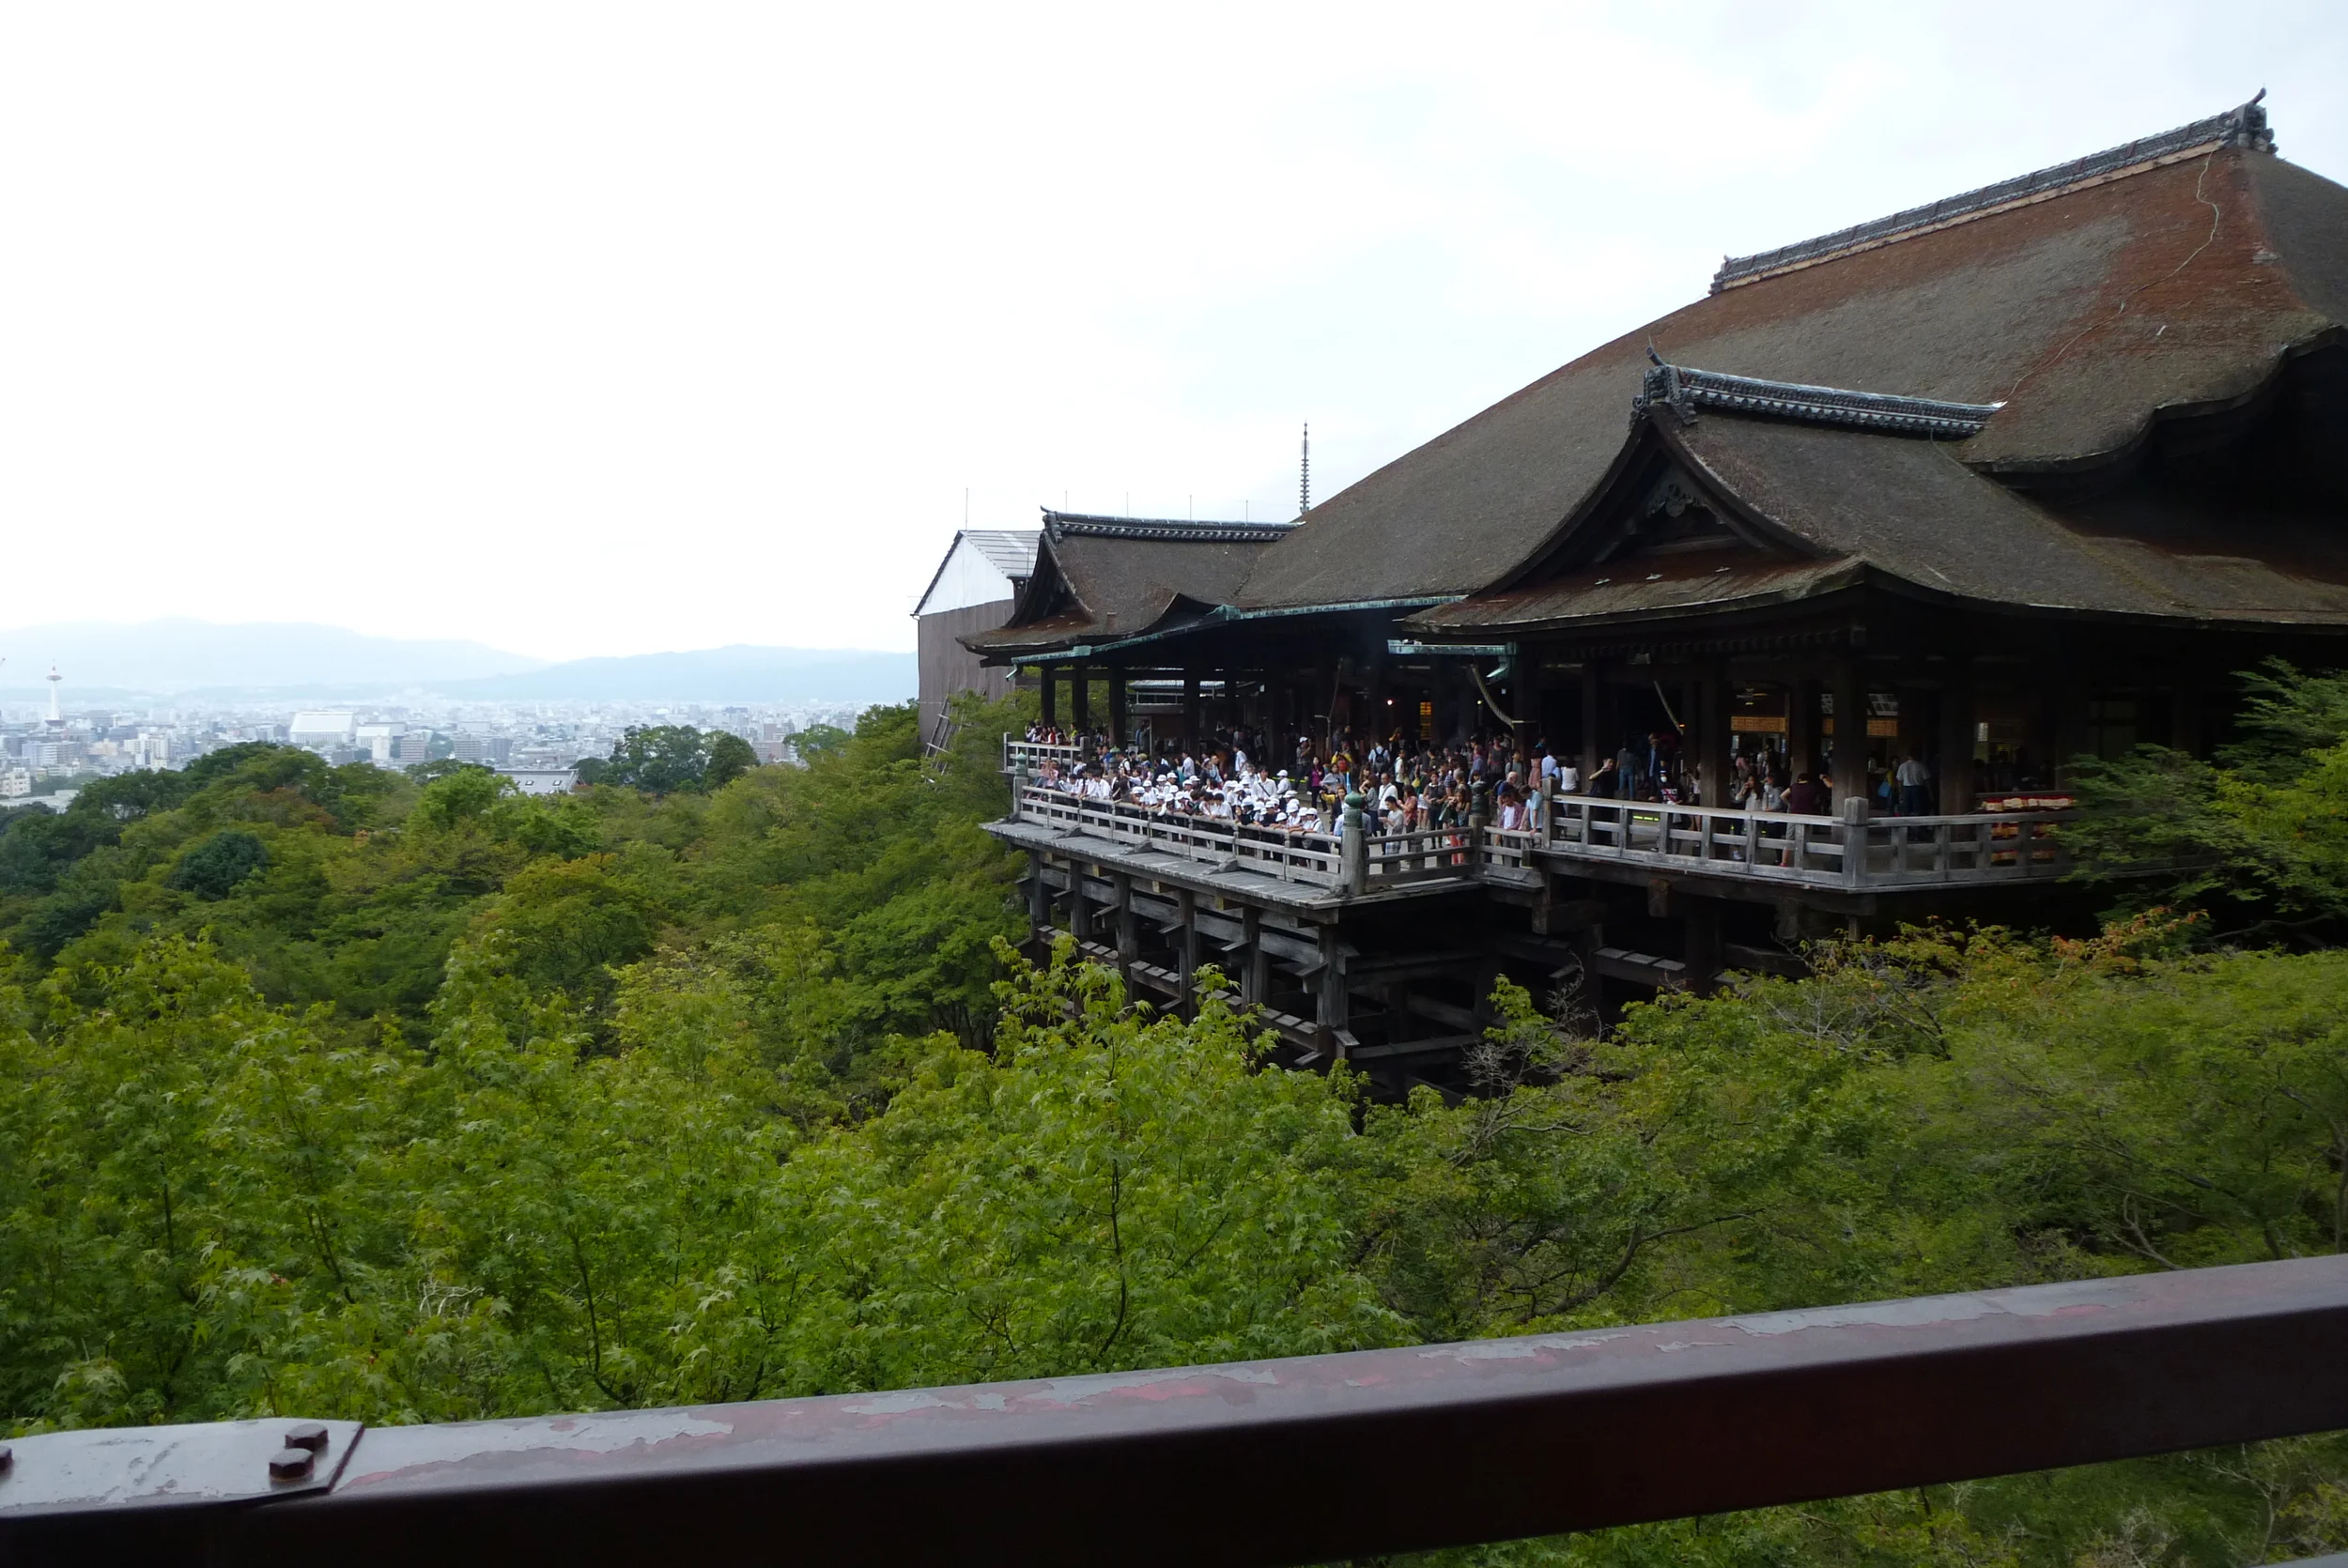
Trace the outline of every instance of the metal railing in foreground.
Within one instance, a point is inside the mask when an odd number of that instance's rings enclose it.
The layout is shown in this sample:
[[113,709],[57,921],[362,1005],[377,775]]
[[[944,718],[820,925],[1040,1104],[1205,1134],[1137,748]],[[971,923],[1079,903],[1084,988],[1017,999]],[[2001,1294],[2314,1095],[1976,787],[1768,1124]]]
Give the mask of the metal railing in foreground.
[[570,1568],[700,1560],[843,1563],[1301,1564],[1777,1504],[2348,1427],[2348,1257],[2330,1257],[1759,1315],[1278,1360],[935,1390],[363,1431],[343,1422],[294,1434],[292,1421],[68,1433],[20,1439],[0,1487],[0,1558],[10,1561],[250,1560],[330,1564],[563,1561]]

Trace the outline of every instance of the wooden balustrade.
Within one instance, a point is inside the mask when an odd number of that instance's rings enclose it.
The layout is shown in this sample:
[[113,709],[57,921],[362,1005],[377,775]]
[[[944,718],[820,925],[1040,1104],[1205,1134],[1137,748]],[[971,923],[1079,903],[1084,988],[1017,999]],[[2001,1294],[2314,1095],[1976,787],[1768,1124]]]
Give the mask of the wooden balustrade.
[[1004,755],[1003,771],[1009,775],[1024,771],[1033,776],[1047,760],[1067,766],[1081,762],[1084,758],[1083,747],[1073,744],[1051,744],[1027,741],[1007,733],[1004,737]]
[[[1339,835],[1235,822],[1214,818],[1156,812],[1126,803],[1103,801],[1032,786],[1021,794],[1019,817],[1100,837],[1120,846],[1163,853],[1219,869],[1256,872],[1278,881],[1311,884],[1335,889],[1346,884],[1342,839]],[[1472,875],[1475,858],[1472,836],[1461,830],[1365,835],[1365,887],[1373,889],[1414,882]]]
[[2044,828],[2071,818],[2062,811],[1858,819],[1621,801],[1590,796],[1560,796],[1550,805],[1545,849],[1570,859],[1609,859],[1697,872],[1826,887],[1890,888],[2061,877],[2072,869],[2067,847]]
[[[1359,891],[1463,878],[1514,883],[1538,874],[1541,856],[1619,862],[1681,872],[1826,888],[1878,890],[2057,878],[2072,869],[2067,848],[2045,828],[2069,818],[2061,811],[1855,820],[1567,796],[1551,801],[1544,827],[1528,830],[1443,828],[1365,835]],[[1162,812],[1031,785],[1020,793],[1017,816],[1223,869],[1252,871],[1283,882],[1342,889],[1349,880],[1341,836]]]

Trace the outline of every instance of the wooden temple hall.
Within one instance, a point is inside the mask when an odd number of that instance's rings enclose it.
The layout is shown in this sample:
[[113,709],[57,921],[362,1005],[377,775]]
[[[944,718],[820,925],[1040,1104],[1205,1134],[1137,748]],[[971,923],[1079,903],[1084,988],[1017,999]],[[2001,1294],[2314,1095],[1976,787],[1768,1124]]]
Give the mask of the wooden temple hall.
[[[2257,100],[2176,131],[1721,267],[1707,297],[1561,367],[1280,527],[1047,515],[1009,623],[962,639],[974,654],[1039,681],[1051,723],[1158,749],[1247,733],[1287,767],[1296,747],[1509,734],[1521,757],[1541,743],[1590,773],[1659,734],[1686,762],[1678,799],[1550,798],[1528,829],[1381,833],[1352,812],[1328,835],[1244,826],[1038,788],[1051,748],[1012,744],[1012,810],[990,831],[1029,854],[1027,891],[1039,938],[1060,930],[1171,999],[1210,961],[1264,1007],[1300,1061],[1349,1056],[1390,1086],[1456,1084],[1495,975],[1609,1005],[1738,970],[1790,971],[1803,937],[1936,915],[2045,920],[2074,890],[2053,824],[2070,759],[2155,742],[2204,752],[2224,736],[2245,669],[2271,657],[2335,667],[2348,623],[2348,190],[2282,160]],[[1748,812],[1726,793],[1739,751],[1826,787],[1806,812]],[[1930,784],[1892,817],[1871,783],[1912,758]]]

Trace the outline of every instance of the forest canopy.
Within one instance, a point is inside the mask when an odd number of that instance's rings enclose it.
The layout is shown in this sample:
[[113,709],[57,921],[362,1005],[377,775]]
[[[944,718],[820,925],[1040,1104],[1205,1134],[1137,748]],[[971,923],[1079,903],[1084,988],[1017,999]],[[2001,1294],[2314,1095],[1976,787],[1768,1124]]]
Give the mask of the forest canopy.
[[[2348,1216],[2348,953],[2212,945],[2208,920],[2146,909],[2082,939],[1939,929],[1815,948],[1811,979],[1750,979],[1713,998],[1666,997],[1599,1033],[1500,983],[1480,1099],[1374,1103],[1353,1077],[1281,1071],[1212,971],[1193,1019],[1158,1012],[1070,952],[1023,960],[1012,861],[978,827],[1000,807],[995,740],[1016,715],[970,704],[950,750],[925,755],[910,707],[876,709],[786,767],[687,787],[664,775],[527,800],[478,768],[420,779],[259,746],[92,787],[63,815],[19,815],[0,846],[0,1386],[15,1430],[296,1413],[390,1422],[749,1398],[1150,1366],[1761,1310],[2341,1251]],[[1475,1562],[2249,1562],[2348,1545],[2348,1450],[2316,1439],[1454,1554]],[[2308,790],[2340,737],[2310,730],[2297,761],[2217,763],[2226,777]]]

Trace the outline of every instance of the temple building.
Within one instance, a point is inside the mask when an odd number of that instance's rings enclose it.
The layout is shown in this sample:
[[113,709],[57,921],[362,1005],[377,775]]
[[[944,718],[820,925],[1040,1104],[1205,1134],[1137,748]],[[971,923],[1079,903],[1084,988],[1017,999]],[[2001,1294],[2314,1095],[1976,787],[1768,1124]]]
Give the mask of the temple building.
[[[1274,530],[1048,517],[1035,572],[1002,627],[963,639],[979,658],[1034,671],[1057,725],[1127,742],[1136,689],[1183,694],[1147,728],[1151,745],[1249,733],[1285,759],[1290,744],[1506,734],[1522,760],[1540,742],[1591,776],[1617,755],[1673,755],[1676,788],[1637,802],[1568,793],[1522,832],[1292,835],[1104,807],[1032,788],[1043,755],[1013,746],[1014,812],[993,831],[1027,852],[1037,931],[1065,930],[1172,996],[1209,956],[1273,1013],[1301,1060],[1345,1054],[1398,1086],[1452,1073],[1494,975],[1618,999],[1743,969],[1790,970],[1804,936],[1937,915],[2037,919],[2077,892],[2052,823],[2071,760],[2154,742],[2207,754],[2239,705],[2237,672],[2270,659],[2340,664],[2348,598],[2348,190],[2281,160],[2258,100],[2173,131],[1722,267],[1707,297],[1562,367]],[[1744,765],[1816,776],[1813,811],[1755,814],[1729,799]],[[1930,777],[1928,809],[1887,817],[1877,787],[1908,761]]]
[[934,748],[943,744],[949,699],[960,692],[973,692],[990,699],[1000,698],[1010,690],[1011,673],[1006,668],[987,665],[962,645],[960,638],[999,627],[1008,620],[1034,562],[1038,539],[1035,530],[963,530],[959,531],[916,607],[919,721],[926,744]]

